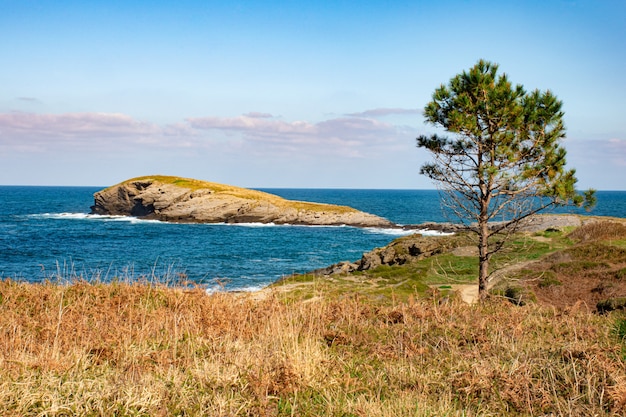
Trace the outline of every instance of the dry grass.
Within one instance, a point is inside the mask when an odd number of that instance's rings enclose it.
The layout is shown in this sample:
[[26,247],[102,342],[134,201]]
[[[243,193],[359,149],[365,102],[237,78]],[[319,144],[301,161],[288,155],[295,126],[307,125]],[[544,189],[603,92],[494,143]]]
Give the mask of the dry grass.
[[569,237],[575,240],[583,243],[601,240],[611,240],[626,239],[626,224],[622,221],[598,221],[596,222],[591,222],[576,229],[568,235]]
[[518,307],[496,300],[473,308],[454,301],[441,304],[433,299],[376,307],[355,295],[336,300],[323,297],[307,302],[282,303],[276,296],[257,301],[245,296],[221,293],[208,295],[201,289],[183,290],[144,284],[94,284],[78,282],[68,285],[18,283],[0,280],[0,414],[22,416],[108,415],[312,416],[336,416],[623,415],[626,405],[626,371],[622,356],[622,343],[615,331],[615,316],[596,316],[579,307],[561,311],[537,306]]
[[622,222],[608,221],[596,221],[585,224],[567,235],[568,246],[545,256],[538,261],[521,269],[510,276],[510,281],[501,283],[501,288],[511,285],[519,289],[518,294],[527,300],[534,299],[540,304],[563,308],[580,302],[592,311],[609,300],[626,297],[626,227]]

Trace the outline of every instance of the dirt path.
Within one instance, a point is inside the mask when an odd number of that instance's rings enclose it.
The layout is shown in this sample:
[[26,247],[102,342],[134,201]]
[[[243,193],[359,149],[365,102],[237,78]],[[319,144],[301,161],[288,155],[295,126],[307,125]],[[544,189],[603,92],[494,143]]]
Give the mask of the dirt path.
[[[473,304],[479,300],[479,295],[478,284],[454,284],[450,285],[451,289],[459,294],[463,302],[469,304]],[[523,268],[537,261],[532,261],[526,261],[517,263],[503,268],[495,272],[491,277],[487,284],[487,292],[492,288],[508,274]],[[435,286],[439,288],[439,285]]]
[[474,304],[478,300],[479,296],[478,285],[472,284],[456,284],[454,285],[450,285],[452,291],[458,293],[462,301],[468,304]]

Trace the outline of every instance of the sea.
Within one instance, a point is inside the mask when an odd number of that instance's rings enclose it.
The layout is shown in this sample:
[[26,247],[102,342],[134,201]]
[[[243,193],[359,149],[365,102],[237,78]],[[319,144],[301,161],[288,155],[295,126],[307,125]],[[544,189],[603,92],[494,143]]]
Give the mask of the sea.
[[[206,286],[207,290],[248,291],[262,288],[283,277],[322,268],[341,261],[356,261],[366,252],[389,243],[400,236],[413,232],[395,229],[249,224],[178,224],[120,216],[90,215],[90,207],[93,203],[93,194],[104,187],[0,186],[0,277],[31,282],[70,282],[77,279],[92,281],[139,280],[169,284],[191,283]],[[398,224],[408,225],[448,221],[441,211],[437,190],[294,189],[259,189],[288,199],[344,205],[384,217]],[[598,204],[590,215],[626,217],[626,191],[597,191]],[[587,214],[584,210],[568,208],[557,211]],[[437,234],[430,231],[422,231],[427,234]]]

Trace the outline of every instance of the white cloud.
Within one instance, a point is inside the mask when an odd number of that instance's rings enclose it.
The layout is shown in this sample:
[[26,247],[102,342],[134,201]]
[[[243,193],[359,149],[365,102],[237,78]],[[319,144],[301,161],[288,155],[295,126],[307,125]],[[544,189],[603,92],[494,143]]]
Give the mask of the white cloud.
[[0,114],[0,132],[5,136],[39,135],[50,136],[76,137],[83,136],[116,136],[134,134],[153,134],[158,128],[151,124],[135,121],[130,117],[122,114],[100,113],[77,113],[53,114],[38,114],[15,112],[17,113]]
[[252,112],[237,117],[212,117],[189,118],[179,123],[163,125],[141,121],[127,115],[116,113],[83,113],[41,114],[21,112],[0,114],[0,148],[22,153],[79,148],[83,151],[114,152],[120,149],[149,148],[153,150],[164,149],[210,149],[212,153],[245,152],[260,155],[280,157],[298,155],[303,158],[316,155],[337,155],[350,158],[373,157],[382,152],[387,152],[408,147],[417,132],[372,118],[358,117],[346,117],[332,118],[316,122],[280,120],[268,113]]
[[626,139],[611,138],[611,139],[575,140],[566,140],[564,144],[565,149],[568,151],[568,155],[580,162],[603,165],[608,163],[622,166],[626,166]]
[[372,109],[361,112],[353,113],[346,114],[346,116],[355,117],[381,117],[393,115],[421,115],[423,111],[416,109],[390,108],[378,108],[376,109]]
[[314,125],[306,122],[295,121],[290,123],[277,120],[268,120],[268,118],[250,117],[248,114],[230,118],[214,117],[191,118],[187,119],[190,126],[196,129],[207,130],[213,129],[218,130],[248,133],[254,136],[261,136],[281,134],[286,135],[300,135],[310,133],[314,130]]
[[40,103],[40,100],[34,97],[17,97],[18,102],[19,101],[33,103]]
[[615,164],[619,166],[626,167],[626,139],[621,139],[614,138],[608,140],[606,144],[607,151],[609,158],[613,160]]
[[162,143],[165,136],[187,135],[191,133],[186,125],[174,125],[163,127],[154,124],[136,120],[129,116],[115,113],[84,113],[40,114],[16,112],[0,114],[0,146],[7,147],[20,151],[37,150],[44,150],[53,146],[65,145],[82,146],[110,145],[112,141],[123,143]]
[[255,112],[250,112],[244,115],[244,116],[252,118],[273,118],[273,115],[269,113]]
[[367,154],[367,149],[387,147],[412,138],[404,136],[406,132],[391,124],[382,122],[372,119],[349,117],[336,118],[314,123],[306,121],[297,121],[289,122],[266,118],[251,117],[247,115],[229,118],[212,117],[194,118],[186,119],[193,129],[219,131],[230,134],[236,133],[241,134],[243,141],[249,143],[266,150],[294,152],[298,151],[313,154],[332,154],[341,153],[345,156],[354,157],[359,157]]

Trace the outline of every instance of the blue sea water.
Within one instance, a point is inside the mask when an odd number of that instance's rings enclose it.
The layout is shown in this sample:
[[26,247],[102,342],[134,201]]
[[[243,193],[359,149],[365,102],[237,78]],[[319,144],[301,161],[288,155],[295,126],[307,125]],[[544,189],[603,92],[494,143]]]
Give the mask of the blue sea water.
[[[76,276],[99,280],[155,278],[171,282],[181,276],[198,283],[222,286],[229,290],[259,288],[289,274],[312,270],[345,260],[356,261],[365,252],[384,245],[406,232],[396,230],[298,226],[199,224],[177,224],[115,216],[94,216],[88,214],[93,203],[93,194],[102,187],[40,187],[0,186],[0,276],[36,282],[48,279],[69,279]],[[329,189],[262,189],[289,199],[348,205],[386,218],[400,224],[415,224],[445,221],[440,209],[437,191],[431,190],[351,190]],[[626,192],[600,191],[598,195],[598,205],[591,214],[621,217],[626,217]]]

